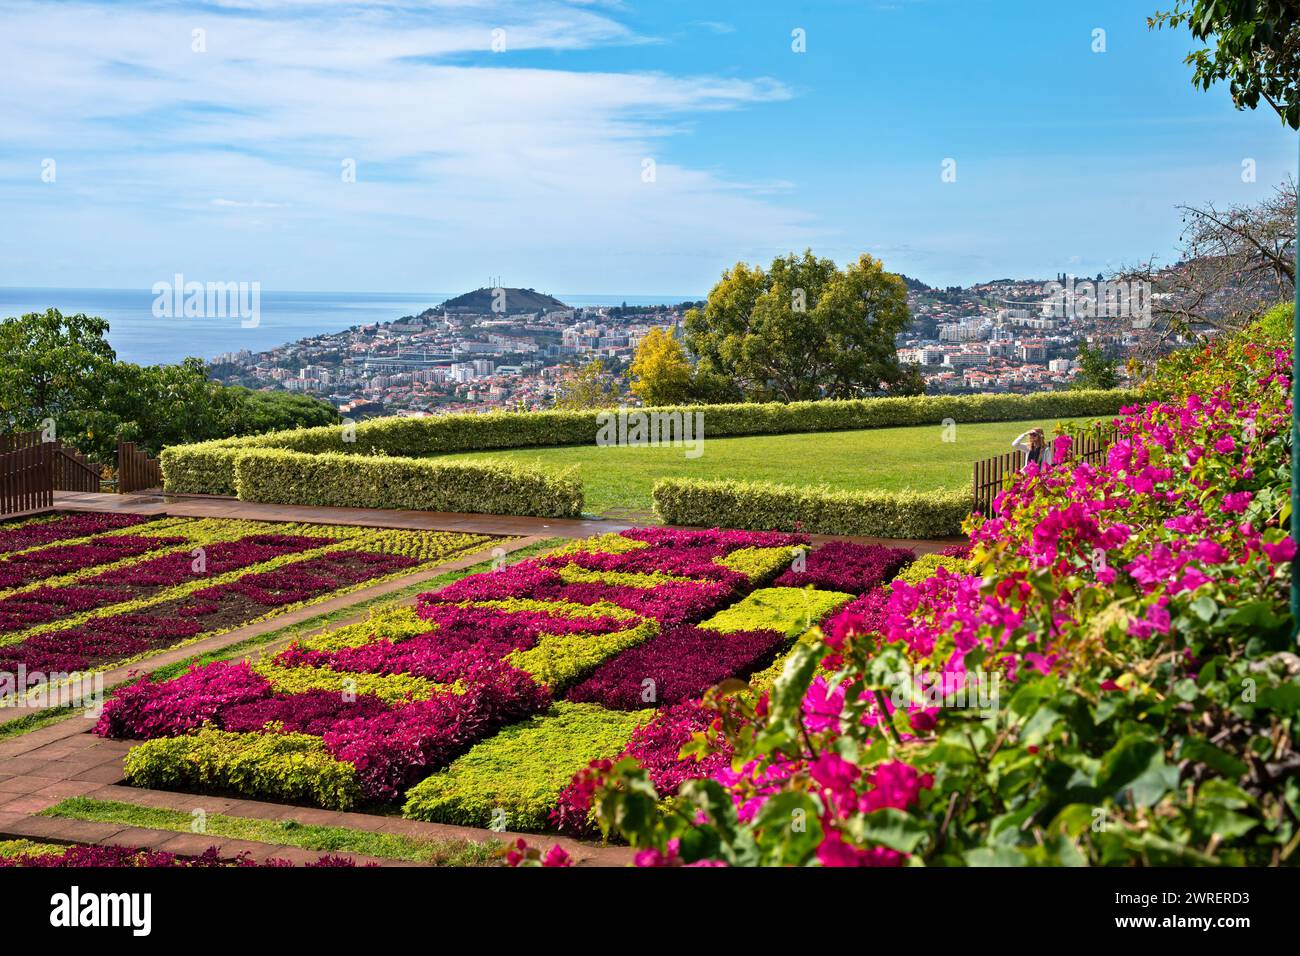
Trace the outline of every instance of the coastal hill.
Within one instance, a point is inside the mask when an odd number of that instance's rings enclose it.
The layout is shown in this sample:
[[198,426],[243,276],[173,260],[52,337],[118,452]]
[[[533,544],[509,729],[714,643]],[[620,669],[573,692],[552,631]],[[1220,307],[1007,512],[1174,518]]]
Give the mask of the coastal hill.
[[[570,309],[568,305],[552,296],[528,288],[503,288],[504,296],[504,314],[512,314],[546,312]],[[492,313],[496,289],[483,287],[447,300],[423,313],[422,317],[445,311],[486,315]]]

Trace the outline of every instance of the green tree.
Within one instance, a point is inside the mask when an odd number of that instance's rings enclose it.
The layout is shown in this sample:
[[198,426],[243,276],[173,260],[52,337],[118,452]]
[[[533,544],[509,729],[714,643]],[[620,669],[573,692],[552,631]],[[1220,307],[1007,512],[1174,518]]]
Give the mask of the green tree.
[[117,357],[105,338],[109,323],[101,318],[78,314],[65,317],[59,310],[51,309],[43,313],[32,313],[0,321],[0,427],[7,431],[35,429],[44,419],[54,418],[57,428],[65,415],[85,412],[97,402]]
[[223,427],[231,435],[258,434],[269,431],[337,424],[341,418],[333,405],[311,396],[280,391],[256,391],[240,386],[227,386],[225,390],[234,400]]
[[662,329],[655,327],[639,343],[630,370],[632,377],[630,390],[649,406],[678,404],[689,400],[692,386],[692,370],[685,351],[679,342]]
[[1117,371],[1117,362],[1111,359],[1107,359],[1101,347],[1091,348],[1086,342],[1080,341],[1077,356],[1079,371],[1071,383],[1071,389],[1100,389],[1107,390],[1117,388],[1119,384],[1119,375]]
[[614,407],[617,402],[617,391],[606,372],[600,359],[592,359],[589,363],[573,371],[560,385],[557,391],[554,408],[571,411]]
[[738,262],[710,292],[703,309],[691,309],[685,316],[686,344],[698,360],[698,370],[705,382],[720,377],[733,383],[745,399],[791,401],[827,396],[841,398],[917,385],[896,360],[895,337],[910,321],[904,281],[884,271],[880,262],[865,254],[841,271],[832,260],[814,257],[810,249],[801,256],[792,254],[775,259],[767,271]]
[[307,396],[259,392],[224,386],[208,378],[203,360],[191,357],[176,365],[143,366],[118,361],[105,336],[109,324],[102,319],[83,315],[63,316],[57,309],[0,321],[0,431],[37,429],[46,418],[55,421],[55,436],[103,465],[115,462],[117,441],[133,441],[154,455],[167,445],[310,425],[333,424],[339,418],[330,405]]
[[1289,127],[1300,129],[1300,0],[1175,0],[1173,8],[1148,17],[1149,28],[1188,26],[1194,38],[1208,45],[1190,52],[1184,61],[1193,68],[1193,83],[1203,89],[1225,80],[1236,107],[1254,109],[1262,98]]

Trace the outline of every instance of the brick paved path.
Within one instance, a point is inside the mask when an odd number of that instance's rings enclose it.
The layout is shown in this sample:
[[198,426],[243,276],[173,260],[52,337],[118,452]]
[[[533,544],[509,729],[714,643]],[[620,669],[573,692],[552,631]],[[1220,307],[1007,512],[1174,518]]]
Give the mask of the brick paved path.
[[[293,521],[408,529],[432,529],[500,535],[579,538],[597,534],[621,531],[648,522],[613,519],[566,519],[418,511],[393,509],[370,509],[264,504],[217,496],[55,492],[55,508],[61,510],[86,510],[197,517],[217,517],[275,521]],[[910,548],[920,555],[934,552],[956,543],[964,543],[966,538],[928,539],[895,539],[860,536],[811,535],[815,544],[836,540]]]

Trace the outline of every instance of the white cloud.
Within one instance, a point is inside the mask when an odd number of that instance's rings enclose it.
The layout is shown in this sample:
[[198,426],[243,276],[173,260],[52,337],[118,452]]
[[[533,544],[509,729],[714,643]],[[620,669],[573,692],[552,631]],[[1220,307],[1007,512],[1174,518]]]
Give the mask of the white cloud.
[[[6,27],[0,38],[0,156],[0,195],[24,236],[0,283],[40,284],[23,272],[70,259],[69,243],[94,239],[93,229],[67,230],[68,221],[112,229],[117,269],[137,281],[177,267],[272,271],[290,288],[329,279],[331,287],[454,287],[468,275],[528,269],[529,285],[656,292],[674,276],[690,275],[705,283],[734,258],[803,246],[808,239],[808,216],[773,203],[783,183],[752,186],[690,165],[688,129],[714,111],[755,108],[791,95],[771,79],[525,68],[488,52],[493,27],[504,28],[508,50],[558,50],[643,42],[598,4],[447,2],[412,4],[226,2],[224,12],[188,12],[166,3],[134,8],[88,4],[0,4]],[[39,184],[23,154],[33,152],[59,160],[58,185]],[[658,164],[655,183],[642,182],[642,161],[649,156]],[[358,182],[345,183],[340,174],[343,160],[355,160]],[[206,53],[191,51],[194,29],[205,29]]]

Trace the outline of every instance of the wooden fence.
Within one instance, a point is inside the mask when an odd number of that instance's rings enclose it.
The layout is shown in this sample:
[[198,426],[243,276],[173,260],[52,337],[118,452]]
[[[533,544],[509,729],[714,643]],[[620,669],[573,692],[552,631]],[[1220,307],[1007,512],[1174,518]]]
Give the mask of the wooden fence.
[[78,451],[64,447],[59,442],[54,442],[51,464],[53,475],[53,490],[63,491],[93,492],[98,493],[101,489],[101,470]]
[[162,478],[159,461],[150,457],[132,442],[119,442],[117,455],[118,467],[118,491],[124,493],[161,488]]
[[59,440],[43,441],[40,431],[0,435],[0,516],[52,507],[54,491],[97,492],[101,490],[101,469],[76,450],[66,447]]
[[0,515],[5,515],[48,508],[52,507],[54,490],[52,461],[54,457],[52,443],[39,443],[17,447],[0,453]]
[[[1003,490],[1005,478],[1018,472],[1023,467],[1023,454],[1017,450],[1005,454],[973,463],[973,494],[972,513],[994,514],[994,499]],[[1094,428],[1082,436],[1075,436],[1069,460],[1093,463],[1104,460],[1107,450],[1114,441],[1116,429],[1112,424],[1099,428]]]
[[36,446],[42,444],[42,434],[38,431],[31,431],[9,434],[0,434],[0,454],[6,453],[20,449]]

